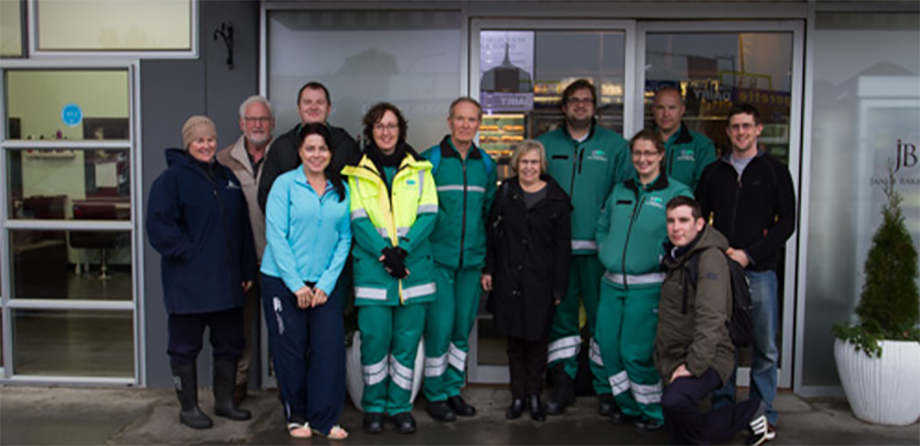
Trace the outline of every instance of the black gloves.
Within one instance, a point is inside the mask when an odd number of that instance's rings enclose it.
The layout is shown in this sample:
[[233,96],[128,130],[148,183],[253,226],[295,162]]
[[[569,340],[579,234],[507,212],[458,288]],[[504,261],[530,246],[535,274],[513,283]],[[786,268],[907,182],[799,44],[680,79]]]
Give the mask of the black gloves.
[[404,263],[407,253],[404,249],[397,247],[387,247],[380,252],[384,255],[383,263],[389,274],[393,277],[399,279],[405,278],[408,274]]

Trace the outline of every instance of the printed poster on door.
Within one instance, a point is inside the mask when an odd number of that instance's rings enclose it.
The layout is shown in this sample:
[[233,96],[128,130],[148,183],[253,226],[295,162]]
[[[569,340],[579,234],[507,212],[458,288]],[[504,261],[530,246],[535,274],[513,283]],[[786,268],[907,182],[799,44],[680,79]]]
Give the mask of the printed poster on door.
[[480,97],[483,108],[489,111],[508,112],[518,112],[533,110],[534,62],[534,31],[482,31],[480,38]]

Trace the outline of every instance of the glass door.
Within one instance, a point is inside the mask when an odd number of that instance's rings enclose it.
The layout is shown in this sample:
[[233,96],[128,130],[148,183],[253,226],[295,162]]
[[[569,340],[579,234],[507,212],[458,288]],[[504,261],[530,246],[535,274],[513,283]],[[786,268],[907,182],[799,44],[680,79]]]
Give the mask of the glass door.
[[3,92],[0,167],[4,174],[0,191],[0,237],[2,241],[2,304],[3,378],[21,381],[137,385],[140,375],[138,334],[140,329],[137,305],[137,233],[133,230],[140,214],[135,203],[136,155],[136,64],[61,66],[16,62],[3,65]]
[[[562,91],[572,82],[581,78],[589,79],[597,89],[598,96],[596,117],[600,125],[621,133],[636,126],[637,118],[632,96],[634,71],[632,67],[635,51],[634,21],[530,20],[496,20],[478,19],[472,21],[470,36],[470,96],[478,98],[485,109],[478,144],[497,160],[499,181],[512,175],[508,162],[514,145],[523,139],[534,138],[563,124],[564,116],[560,108]],[[470,342],[469,381],[481,383],[509,383],[505,339],[494,330],[491,314],[485,310],[484,295]]]
[[[638,45],[633,96],[645,100],[635,102],[637,116],[644,116],[639,124],[651,127],[654,123],[650,107],[655,91],[667,85],[681,90],[687,108],[682,121],[689,129],[704,134],[713,141],[720,155],[731,151],[725,128],[727,111],[736,103],[750,103],[759,109],[764,127],[759,139],[762,149],[789,165],[797,193],[800,161],[801,108],[803,65],[803,26],[801,22],[783,21],[773,22],[641,22],[637,25]],[[777,270],[779,315],[777,334],[777,345],[780,351],[778,380],[781,387],[791,387],[795,296],[795,269],[798,233],[787,242],[784,258]],[[740,352],[739,385],[747,385],[749,381],[750,349]]]

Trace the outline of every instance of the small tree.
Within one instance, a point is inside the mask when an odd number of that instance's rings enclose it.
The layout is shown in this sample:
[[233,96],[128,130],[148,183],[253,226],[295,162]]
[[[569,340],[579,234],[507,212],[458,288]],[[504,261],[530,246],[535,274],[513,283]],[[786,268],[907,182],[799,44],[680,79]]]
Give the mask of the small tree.
[[864,267],[866,278],[856,310],[860,322],[854,326],[839,324],[832,327],[836,336],[855,345],[858,350],[863,350],[869,355],[881,356],[880,340],[920,341],[920,292],[917,285],[918,271],[918,253],[907,229],[900,205],[903,197],[894,189],[895,182],[894,171],[889,167],[888,181],[883,188],[887,200],[882,209],[883,221],[874,236]]

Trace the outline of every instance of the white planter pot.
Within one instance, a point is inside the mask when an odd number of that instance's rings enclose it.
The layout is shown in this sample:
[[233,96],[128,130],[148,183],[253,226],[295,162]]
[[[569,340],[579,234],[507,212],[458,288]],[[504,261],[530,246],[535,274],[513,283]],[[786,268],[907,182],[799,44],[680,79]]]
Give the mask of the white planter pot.
[[862,351],[856,351],[853,345],[837,338],[834,349],[838,373],[852,410],[857,418],[868,422],[885,425],[900,426],[912,424],[920,418],[920,343],[899,341],[881,341],[882,358],[870,357]]
[[[360,332],[356,331],[353,336],[351,345],[346,350],[346,387],[349,395],[354,405],[358,410],[363,412],[362,402],[364,384],[361,361],[361,353]],[[424,338],[419,342],[419,348],[416,357],[411,394],[410,399],[410,403],[414,402],[422,383],[424,368]]]

